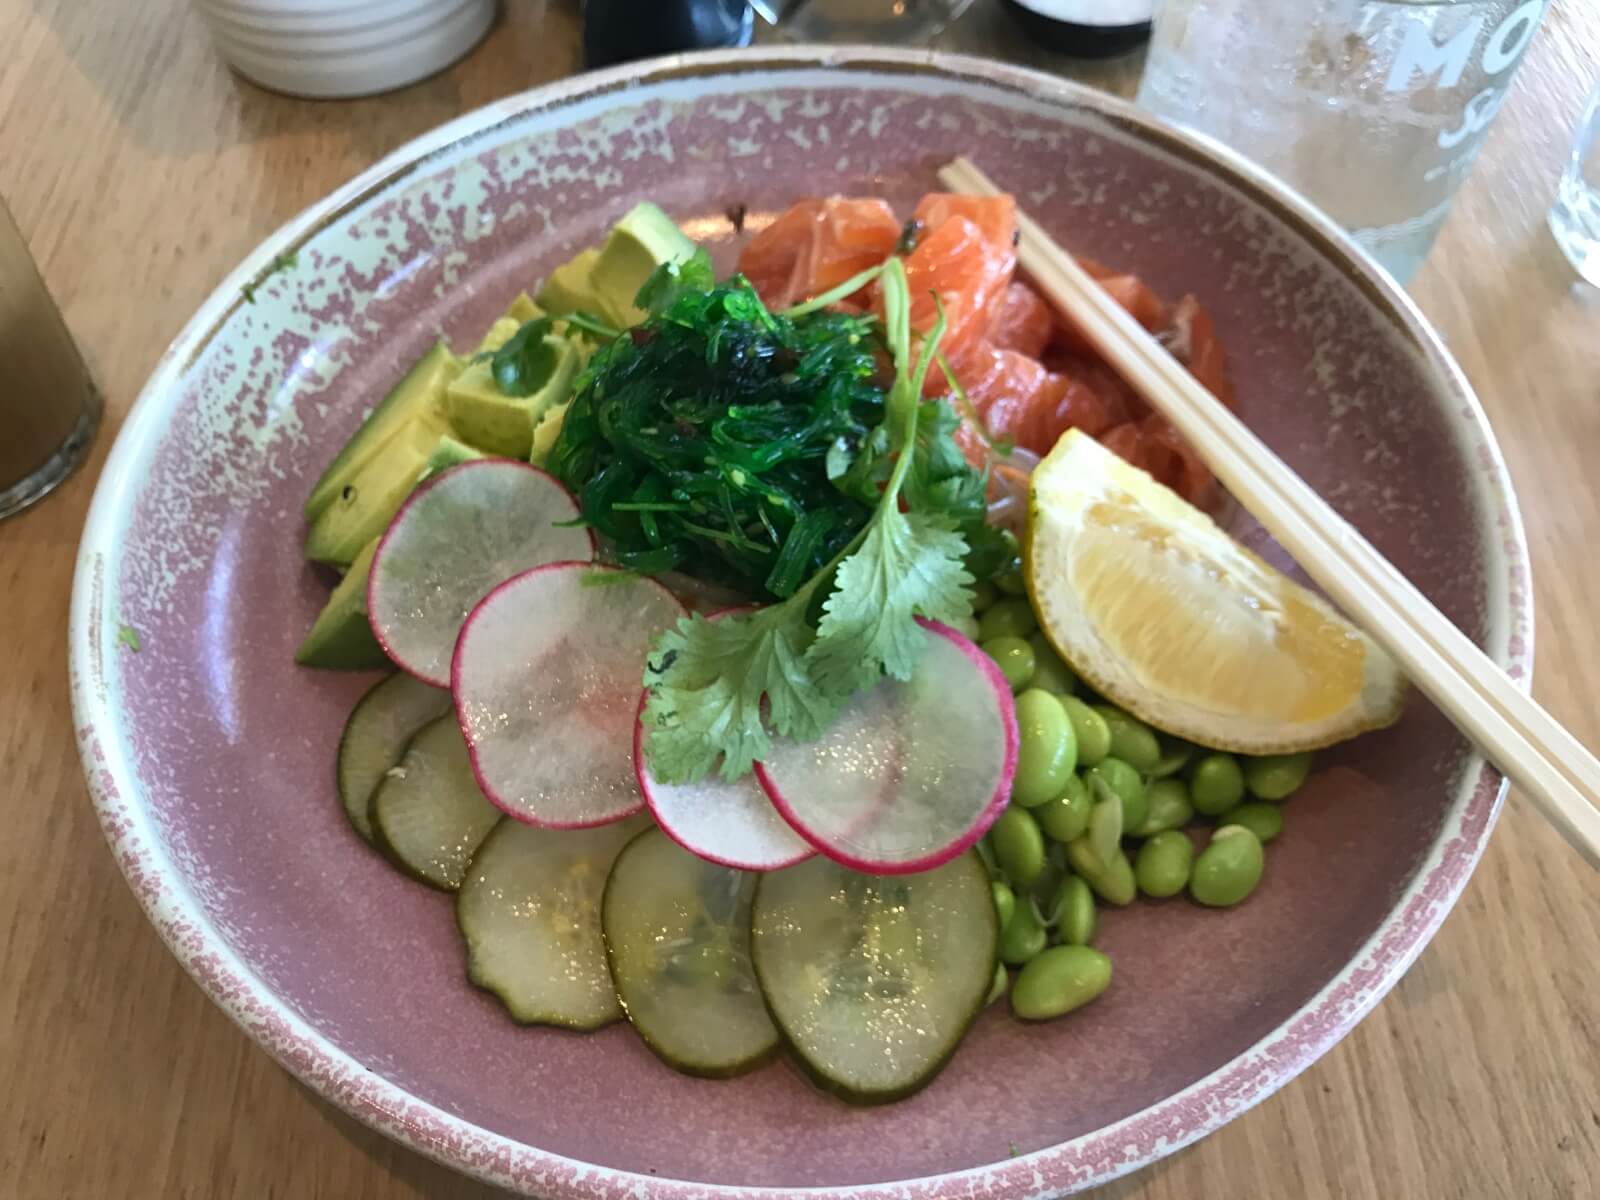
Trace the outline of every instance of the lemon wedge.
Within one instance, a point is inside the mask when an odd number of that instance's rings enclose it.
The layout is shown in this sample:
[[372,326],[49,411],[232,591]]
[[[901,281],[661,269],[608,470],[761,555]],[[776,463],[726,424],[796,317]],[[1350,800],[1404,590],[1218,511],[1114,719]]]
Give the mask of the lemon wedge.
[[1318,748],[1394,722],[1400,716],[1405,681],[1392,658],[1324,601],[1234,542],[1207,515],[1075,429],[1067,433],[1031,475],[1029,518],[1023,548],[1027,588],[1042,630],[1061,656],[1099,693],[1160,730],[1212,747],[1250,754],[1281,753]]

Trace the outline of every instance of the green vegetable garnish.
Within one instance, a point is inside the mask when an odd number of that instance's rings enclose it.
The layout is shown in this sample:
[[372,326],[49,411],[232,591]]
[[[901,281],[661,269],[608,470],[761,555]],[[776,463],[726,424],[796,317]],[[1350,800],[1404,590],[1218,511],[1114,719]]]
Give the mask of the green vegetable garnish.
[[[715,357],[723,340],[771,334],[772,351],[796,341],[798,361],[785,365],[784,377],[804,371],[808,355],[821,355],[835,374],[807,373],[812,391],[838,385],[840,364],[850,364],[843,395],[850,405],[817,410],[789,402],[807,416],[804,462],[809,485],[792,489],[847,519],[861,506],[866,518],[852,522],[842,546],[837,528],[816,540],[831,552],[782,602],[745,616],[685,618],[660,638],[644,672],[650,695],[644,715],[652,771],[666,783],[699,779],[720,766],[724,778],[737,778],[768,752],[772,734],[807,740],[818,736],[853,692],[875,684],[885,673],[904,680],[913,672],[926,635],[915,622],[917,615],[950,622],[970,616],[973,578],[964,561],[970,549],[965,531],[981,525],[985,477],[969,468],[951,438],[957,421],[945,404],[920,400],[923,384],[945,326],[942,312],[913,364],[909,323],[910,294],[902,263],[892,258],[882,272],[886,339],[896,376],[886,396],[870,385],[872,349],[864,344],[865,319],[820,312],[798,319],[768,313],[742,280],[710,290],[676,292],[666,316],[621,342],[645,351],[686,318],[707,335],[701,354]],[[581,404],[611,390],[611,371],[602,368],[589,382],[568,414],[568,430]],[[563,478],[593,437],[580,428],[569,447],[566,430],[556,452],[569,451]],[[805,517],[790,523],[784,543],[806,535]],[[873,428],[862,427],[874,395],[881,418]],[[593,481],[618,468],[619,456],[598,469]],[[734,369],[761,361],[746,349]],[[590,483],[584,490],[584,512],[590,513]],[[754,530],[738,531],[754,543]]]
[[652,318],[599,348],[580,377],[549,462],[556,475],[577,494],[584,520],[612,541],[619,564],[645,573],[677,570],[763,598],[785,598],[838,554],[870,518],[878,494],[840,488],[830,481],[826,466],[838,459],[847,467],[883,417],[884,393],[878,382],[873,319],[822,311],[797,318],[770,313],[742,277],[719,285],[704,255],[658,269],[637,296]]
[[523,397],[534,395],[548,382],[557,361],[556,352],[543,340],[552,331],[553,321],[548,317],[539,317],[525,323],[497,350],[490,355],[492,376],[499,391],[506,396]]

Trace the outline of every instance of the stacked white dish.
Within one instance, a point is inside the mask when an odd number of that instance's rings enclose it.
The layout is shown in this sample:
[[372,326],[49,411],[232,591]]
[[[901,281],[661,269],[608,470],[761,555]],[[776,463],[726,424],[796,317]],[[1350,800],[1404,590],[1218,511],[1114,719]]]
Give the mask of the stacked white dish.
[[497,0],[196,0],[222,56],[239,74],[272,90],[310,97],[345,97],[365,95],[400,87],[439,71],[465,54],[487,31],[494,18]]

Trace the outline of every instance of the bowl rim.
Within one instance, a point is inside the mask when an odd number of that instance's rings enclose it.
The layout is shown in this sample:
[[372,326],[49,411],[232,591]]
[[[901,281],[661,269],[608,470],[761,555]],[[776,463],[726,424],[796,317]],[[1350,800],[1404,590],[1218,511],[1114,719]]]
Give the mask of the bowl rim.
[[176,384],[242,302],[240,289],[265,277],[280,256],[428,164],[537,112],[675,79],[839,68],[879,75],[921,75],[1003,92],[1062,109],[1090,112],[1213,174],[1289,224],[1383,312],[1434,372],[1459,444],[1476,453],[1474,480],[1487,562],[1489,652],[1525,689],[1530,682],[1533,642],[1531,575],[1523,526],[1506,465],[1481,406],[1466,379],[1414,302],[1327,217],[1283,183],[1208,137],[1167,125],[1121,99],[1043,72],[966,55],[879,47],[785,46],[669,56],[557,81],[492,103],[411,140],[278,228],[221,281],[158,360],[121,429],[98,481],[77,555],[69,624],[70,685],[80,758],[103,833],[132,890],[172,952],[215,1004],[292,1074],[346,1113],[432,1159],[490,1183],[555,1200],[623,1196],[667,1200],[749,1200],[802,1195],[894,1200],[994,1195],[1054,1195],[1099,1184],[1150,1164],[1213,1131],[1276,1091],[1340,1040],[1403,975],[1458,899],[1492,832],[1507,786],[1481,756],[1469,755],[1450,808],[1420,868],[1367,942],[1320,990],[1268,1035],[1210,1074],[1138,1112],[1066,1142],[1008,1160],[917,1179],[814,1188],[720,1185],[642,1175],[568,1158],[498,1134],[417,1098],[361,1064],[293,1012],[235,954],[191,895],[142,802],[105,660],[116,626],[104,603],[147,448],[159,440],[181,396]]

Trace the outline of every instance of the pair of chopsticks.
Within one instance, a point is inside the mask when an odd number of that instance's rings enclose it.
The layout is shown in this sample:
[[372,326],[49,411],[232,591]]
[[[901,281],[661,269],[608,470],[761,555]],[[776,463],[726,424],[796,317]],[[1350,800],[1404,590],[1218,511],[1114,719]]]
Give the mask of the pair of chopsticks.
[[[1171,356],[1027,215],[1019,212],[1019,259],[1042,294],[1072,320],[1110,365],[1178,430],[1235,497],[1353,620],[1396,659],[1410,680],[1538,807],[1544,816],[1591,865],[1600,869],[1600,762],[1524,692],[1367,541]],[[939,170],[939,179],[952,191],[994,196],[1001,190],[964,156]]]

